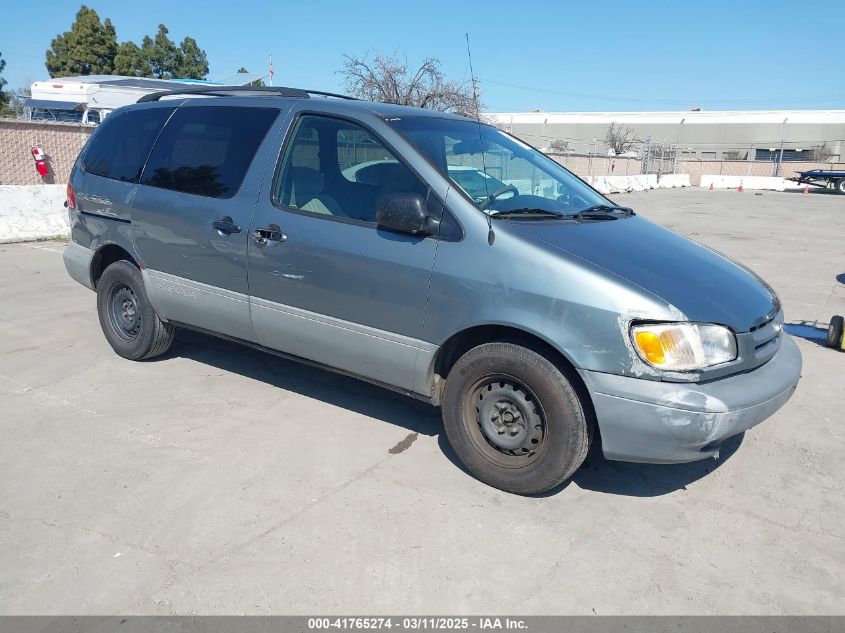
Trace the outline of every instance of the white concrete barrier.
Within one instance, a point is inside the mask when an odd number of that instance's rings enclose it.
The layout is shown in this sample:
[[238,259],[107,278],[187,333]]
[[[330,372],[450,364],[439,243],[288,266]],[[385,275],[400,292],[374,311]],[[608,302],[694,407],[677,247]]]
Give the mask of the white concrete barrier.
[[658,184],[658,188],[670,188],[691,187],[690,174],[665,174],[660,176]]
[[68,237],[70,232],[67,210],[64,206],[66,195],[66,184],[54,185],[0,185],[0,243],[38,240],[59,236]]
[[642,191],[661,188],[690,187],[691,183],[689,174],[669,174],[663,175],[658,179],[657,174],[644,174],[642,175],[618,176],[596,176],[589,180],[593,187],[604,194]]
[[712,183],[713,189],[738,189],[741,183],[744,189],[755,190],[768,190],[783,191],[787,189],[800,189],[805,186],[792,181],[777,177],[747,176],[703,175],[701,177],[700,186],[709,189]]

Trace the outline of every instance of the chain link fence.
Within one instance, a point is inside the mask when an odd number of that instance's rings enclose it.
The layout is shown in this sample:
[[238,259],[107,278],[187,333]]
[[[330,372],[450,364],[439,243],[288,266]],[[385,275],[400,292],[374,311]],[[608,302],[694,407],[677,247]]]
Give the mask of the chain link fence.
[[[845,162],[838,152],[840,147],[845,148],[845,141],[823,141],[809,145],[784,140],[776,143],[744,145],[716,144],[692,146],[649,139],[632,141],[627,147],[618,147],[616,153],[604,140],[588,139],[555,140],[549,146],[539,148],[556,161],[580,177],[587,179],[603,176],[631,176],[645,174],[689,174],[692,185],[698,186],[702,175],[792,177],[796,171],[815,169],[845,170]],[[95,127],[81,124],[0,119],[0,185],[25,185],[66,182],[74,161]],[[37,174],[31,151],[36,145],[45,153],[49,169],[49,175],[43,178]]]
[[[26,185],[63,183],[68,180],[73,163],[95,127],[91,126],[67,123],[44,122],[9,119],[0,119],[0,185]],[[43,151],[48,167],[48,176],[42,177],[37,173],[31,148],[38,146]]]
[[717,175],[746,177],[757,176],[792,178],[796,172],[814,169],[845,170],[845,160],[837,151],[839,147],[845,147],[845,141],[824,141],[812,144],[785,141],[740,146],[729,144],[708,144],[693,146],[674,142],[656,141],[650,139],[632,141],[618,153],[603,140],[570,139],[565,141],[558,140],[540,149],[556,161],[583,178],[648,174],[689,174],[692,185],[698,186],[702,175]]

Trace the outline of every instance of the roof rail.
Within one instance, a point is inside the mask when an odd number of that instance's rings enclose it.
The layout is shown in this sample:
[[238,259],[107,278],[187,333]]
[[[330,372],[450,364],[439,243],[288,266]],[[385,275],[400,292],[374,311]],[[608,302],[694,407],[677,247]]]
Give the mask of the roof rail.
[[199,87],[189,87],[151,93],[144,95],[138,99],[137,103],[160,101],[161,97],[183,95],[230,96],[234,93],[256,93],[284,97],[309,98],[310,94],[344,99],[357,100],[353,97],[329,92],[283,87],[261,86],[201,86]]

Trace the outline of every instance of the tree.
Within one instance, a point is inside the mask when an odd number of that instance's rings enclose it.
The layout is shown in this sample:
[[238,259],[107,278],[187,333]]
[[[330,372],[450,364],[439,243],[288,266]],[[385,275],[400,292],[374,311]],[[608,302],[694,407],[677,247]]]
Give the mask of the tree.
[[629,127],[620,125],[613,122],[608,129],[605,137],[605,141],[608,147],[616,155],[621,155],[632,150],[639,141],[636,135],[636,131]]
[[5,69],[6,61],[2,59],[2,54],[0,51],[0,116],[10,116],[13,112],[9,106],[11,95],[3,90],[7,83],[6,79],[2,77],[3,70]]
[[188,37],[184,38],[179,46],[168,37],[169,31],[165,24],[160,24],[154,39],[148,36],[144,37],[140,51],[142,61],[148,65],[151,72],[150,76],[161,79],[180,78],[204,79],[208,72],[207,57],[205,51],[200,49],[195,39]]
[[130,41],[117,44],[117,31],[108,18],[102,24],[97,12],[82,5],[70,30],[55,37],[46,55],[46,65],[51,77],[99,74],[116,74],[140,77],[204,79],[208,72],[208,63],[206,54],[193,37],[185,37],[179,45],[168,37],[169,29],[161,23],[154,37],[145,36],[140,46]]
[[141,51],[146,62],[150,65],[153,77],[161,79],[169,79],[177,74],[182,64],[181,52],[175,42],[168,37],[169,29],[161,23],[154,38],[145,36],[142,42]]
[[339,72],[343,75],[345,88],[350,95],[367,100],[426,108],[439,111],[450,112],[475,117],[479,115],[481,107],[474,95],[472,83],[447,80],[441,70],[439,60],[431,57],[425,59],[416,70],[411,70],[406,59],[400,57],[395,52],[391,57],[376,53],[373,60],[344,55],[343,67]]
[[115,56],[117,48],[116,30],[108,18],[103,24],[95,10],[82,5],[70,30],[55,37],[51,43],[51,47],[46,53],[46,67],[51,77],[99,74],[113,74]]
[[4,116],[10,116],[18,118],[23,118],[26,107],[23,102],[23,99],[31,97],[31,85],[33,81],[30,75],[25,75],[21,86],[16,89],[11,90],[9,94],[11,98],[8,104],[8,109]]
[[551,151],[559,153],[567,153],[571,151],[568,143],[563,139],[555,139],[550,142],[549,148]]
[[200,49],[195,39],[190,37],[185,37],[180,45],[181,59],[181,66],[178,70],[178,77],[185,78],[201,79],[205,78],[209,70],[206,54],[204,50]]
[[140,77],[152,77],[152,69],[150,63],[145,57],[141,49],[135,43],[130,41],[121,43],[117,49],[114,66],[115,74],[122,75]]
[[[266,85],[262,79],[258,79],[246,85],[259,87],[263,87]],[[238,69],[237,74],[245,73],[249,73],[249,71],[243,66]]]

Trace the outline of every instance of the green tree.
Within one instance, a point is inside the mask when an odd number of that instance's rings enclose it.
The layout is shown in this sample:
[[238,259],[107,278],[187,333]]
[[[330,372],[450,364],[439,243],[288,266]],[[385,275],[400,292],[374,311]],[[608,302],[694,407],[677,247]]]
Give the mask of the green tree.
[[108,18],[102,23],[95,10],[82,5],[70,30],[55,37],[51,43],[51,47],[46,53],[45,65],[51,77],[100,74],[113,74],[117,44],[116,29]]
[[0,116],[8,116],[12,114],[12,111],[9,105],[11,95],[3,90],[4,86],[7,85],[7,81],[1,76],[6,65],[6,61],[2,59],[2,54],[0,51]]
[[169,79],[178,75],[183,63],[181,51],[174,41],[168,37],[169,29],[161,23],[154,38],[148,36],[144,37],[141,48],[142,55],[151,68],[153,78]]
[[70,30],[55,37],[46,55],[46,65],[51,77],[99,74],[116,74],[140,77],[204,79],[208,72],[207,55],[194,38],[186,36],[179,45],[169,38],[169,29],[161,23],[154,37],[145,36],[140,46],[130,41],[117,43],[116,29],[108,18],[101,22],[97,12],[83,5],[78,12]]
[[153,77],[152,69],[150,64],[143,54],[142,49],[133,42],[123,42],[118,46],[115,58],[114,72],[118,75],[123,75],[139,77]]
[[190,37],[185,37],[180,45],[181,59],[181,66],[178,70],[178,77],[182,78],[203,79],[207,76],[209,70],[206,54],[204,50],[200,49],[195,39]]

